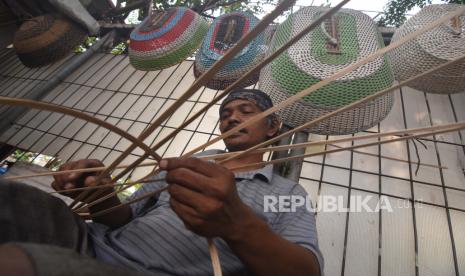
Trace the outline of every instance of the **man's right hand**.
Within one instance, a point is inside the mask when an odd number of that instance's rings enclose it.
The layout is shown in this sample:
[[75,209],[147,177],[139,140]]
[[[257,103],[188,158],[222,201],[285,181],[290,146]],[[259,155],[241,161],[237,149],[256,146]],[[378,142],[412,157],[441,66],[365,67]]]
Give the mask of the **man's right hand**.
[[[77,188],[89,187],[107,184],[111,183],[111,177],[107,174],[102,176],[99,182],[97,183],[99,172],[89,172],[85,173],[75,172],[71,172],[67,174],[54,175],[54,182],[52,183],[52,187],[61,194],[69,197],[75,199],[82,191],[72,191],[68,192],[65,190],[69,190]],[[59,171],[72,170],[99,167],[104,167],[104,165],[101,161],[92,159],[83,159],[85,160],[72,161],[64,164],[60,166]],[[109,187],[102,195],[108,194],[113,192],[113,188]],[[91,191],[87,197],[87,198],[96,191],[101,189],[96,189]],[[86,202],[85,198],[80,201]]]

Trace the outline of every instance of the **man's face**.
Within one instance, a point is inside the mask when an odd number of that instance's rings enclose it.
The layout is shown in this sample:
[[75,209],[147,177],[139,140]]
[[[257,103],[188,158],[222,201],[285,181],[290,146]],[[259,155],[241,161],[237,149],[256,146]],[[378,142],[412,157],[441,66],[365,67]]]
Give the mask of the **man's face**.
[[[269,136],[271,136],[275,134],[277,130],[277,126],[270,126],[267,119],[264,118],[224,139],[224,141],[229,151],[235,151],[244,150],[256,145],[267,140]],[[259,107],[252,102],[247,100],[242,100],[234,100],[225,105],[220,115],[220,131],[223,133],[248,120],[257,114],[262,112]]]

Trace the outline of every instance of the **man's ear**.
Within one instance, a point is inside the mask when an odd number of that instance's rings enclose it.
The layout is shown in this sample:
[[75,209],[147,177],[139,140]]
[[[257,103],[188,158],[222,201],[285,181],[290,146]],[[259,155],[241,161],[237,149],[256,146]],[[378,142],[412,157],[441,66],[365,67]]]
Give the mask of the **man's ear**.
[[276,136],[278,134],[280,127],[281,123],[280,122],[277,118],[272,118],[270,121],[269,128],[267,132],[267,136],[271,138]]

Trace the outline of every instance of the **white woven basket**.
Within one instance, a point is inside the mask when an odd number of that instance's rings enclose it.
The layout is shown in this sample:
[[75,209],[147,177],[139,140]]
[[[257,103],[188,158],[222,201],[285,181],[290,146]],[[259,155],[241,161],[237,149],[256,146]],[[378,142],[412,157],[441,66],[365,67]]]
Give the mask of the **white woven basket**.
[[[306,35],[268,65],[261,70],[259,85],[261,90],[269,94],[274,102],[278,103],[343,69],[355,63],[384,46],[383,42],[376,25],[370,17],[360,12],[348,9],[342,9],[334,18]],[[291,127],[296,127],[379,91],[391,86],[393,81],[393,77],[387,55],[374,60],[326,86],[317,90],[288,107],[280,111],[283,123]],[[392,93],[388,93],[364,105],[339,114],[307,130],[307,132],[330,135],[338,135],[354,133],[367,129],[375,125],[389,113],[393,104]],[[298,33],[328,9],[320,7],[308,7],[300,9],[279,26],[273,37],[268,54],[274,51]],[[334,49],[329,46],[332,37],[338,46]],[[330,29],[331,35],[327,34]]]
[[[394,50],[390,54],[394,73],[397,80],[401,81],[407,79],[453,59],[457,58],[465,53],[465,15],[461,16],[430,31]],[[449,94],[461,92],[465,91],[465,61],[435,72],[412,83],[408,86],[429,93]],[[454,4],[443,4],[441,5],[430,5],[425,7],[418,13],[405,22],[394,34],[392,41],[394,42],[453,10],[462,5]]]

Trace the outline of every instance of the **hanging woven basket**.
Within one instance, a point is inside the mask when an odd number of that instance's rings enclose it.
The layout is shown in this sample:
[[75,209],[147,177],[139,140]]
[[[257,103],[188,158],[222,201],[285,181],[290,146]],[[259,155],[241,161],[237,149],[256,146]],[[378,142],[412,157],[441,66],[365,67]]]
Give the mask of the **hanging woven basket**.
[[183,61],[195,52],[199,47],[208,29],[208,23],[199,15],[190,9],[182,7],[176,7],[163,12],[157,12],[147,18],[132,32],[130,36],[129,55],[131,64],[137,69],[147,71],[167,68]]
[[[461,56],[465,53],[465,15],[461,15],[438,27],[391,51],[390,55],[396,80],[402,81],[421,73],[446,62],[457,58]],[[418,90],[431,93],[448,94],[456,93],[465,91],[465,61],[435,72],[408,85]],[[443,4],[441,5],[430,5],[425,7],[418,13],[409,19],[399,28],[395,31],[392,41],[394,42],[442,16],[456,9],[462,5],[454,4]]]
[[[195,58],[194,75],[198,77],[211,68],[216,61],[223,57],[227,50],[234,46],[244,35],[258,24],[259,20],[252,14],[248,12],[232,12],[234,13],[225,14],[214,20],[200,49],[197,53]],[[215,75],[206,85],[208,88],[223,90],[263,60],[265,52],[265,35],[262,33],[246,46]],[[246,87],[252,85],[258,81],[259,73],[258,72],[240,85]]]
[[24,22],[15,34],[13,44],[14,48],[19,59],[25,66],[32,67],[37,67],[46,65],[62,59],[72,52],[74,48],[84,41],[87,35],[85,30],[80,26],[70,20],[59,15],[46,14],[46,15],[35,17]]
[[[305,36],[262,69],[260,76],[260,89],[269,94],[276,104],[353,64],[384,46],[382,39],[374,22],[369,16],[357,11],[346,9],[342,10]],[[337,80],[311,93],[285,109],[281,110],[280,115],[286,125],[296,127],[365,97],[391,86],[393,82],[393,77],[387,56],[378,58]],[[375,125],[385,117],[391,109],[393,102],[393,94],[387,94],[357,108],[339,114],[307,130],[309,132],[327,135],[338,135],[354,133],[367,129]],[[273,52],[306,27],[311,22],[325,12],[328,8],[318,7],[306,7],[293,14],[279,26],[273,37],[269,53]]]

